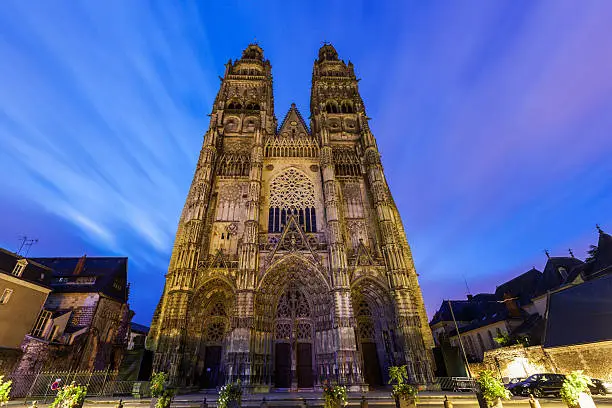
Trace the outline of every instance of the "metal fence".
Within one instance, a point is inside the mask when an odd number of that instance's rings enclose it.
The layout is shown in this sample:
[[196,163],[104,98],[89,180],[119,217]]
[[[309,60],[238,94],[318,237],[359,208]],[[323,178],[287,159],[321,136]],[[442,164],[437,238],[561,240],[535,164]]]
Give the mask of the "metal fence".
[[443,391],[464,392],[472,392],[476,390],[476,386],[475,382],[473,378],[465,377],[437,377],[435,380],[435,384],[441,388],[439,389]]
[[[104,370],[106,371],[43,371],[36,373],[26,373],[13,375],[9,377],[13,382],[11,393],[11,398],[42,399],[46,400],[54,398],[57,392],[51,388],[54,382],[58,382],[60,387],[74,381],[77,384],[87,386],[87,397],[131,395],[133,391],[135,383],[142,385],[143,381],[123,381],[118,378],[118,371]],[[140,391],[149,387],[137,387]]]

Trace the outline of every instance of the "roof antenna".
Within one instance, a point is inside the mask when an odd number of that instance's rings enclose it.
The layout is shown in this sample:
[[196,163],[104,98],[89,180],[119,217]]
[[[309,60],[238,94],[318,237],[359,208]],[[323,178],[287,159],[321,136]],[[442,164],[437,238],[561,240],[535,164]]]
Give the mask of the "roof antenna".
[[[19,238],[21,242],[21,244],[17,252],[17,255],[21,255],[26,258],[29,252],[29,251],[34,244],[38,243],[38,239],[28,239],[28,237],[24,235]],[[22,250],[24,250],[25,248],[25,254],[22,255]]]
[[550,259],[550,254],[548,250],[546,249],[545,248],[544,252],[548,259]]
[[603,231],[598,223],[597,225],[596,223],[596,228],[601,235],[603,232]]
[[465,275],[462,275],[463,277],[467,292],[466,294],[469,295],[471,295],[471,293],[470,289],[468,285],[467,279],[466,279]]
[[568,250],[571,257],[574,258],[575,258],[575,257],[571,248],[568,249]]

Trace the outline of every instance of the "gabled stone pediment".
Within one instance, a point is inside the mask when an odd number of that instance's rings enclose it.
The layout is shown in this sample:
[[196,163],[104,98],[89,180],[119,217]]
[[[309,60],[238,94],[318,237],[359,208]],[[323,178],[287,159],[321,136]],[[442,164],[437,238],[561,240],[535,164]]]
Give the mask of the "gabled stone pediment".
[[297,215],[289,215],[287,221],[280,238],[274,249],[266,259],[266,264],[270,265],[276,261],[279,258],[289,253],[298,252],[303,256],[319,266],[320,262],[320,258],[311,247],[307,237],[299,224]]
[[302,116],[297,109],[296,105],[293,103],[291,107],[283,120],[279,129],[276,136],[283,138],[310,138],[310,133],[306,124]]
[[209,268],[230,268],[230,263],[226,255],[223,250],[219,248],[216,253],[209,265]]
[[372,266],[376,264],[372,258],[368,249],[364,244],[361,239],[355,251],[354,261],[352,266]]

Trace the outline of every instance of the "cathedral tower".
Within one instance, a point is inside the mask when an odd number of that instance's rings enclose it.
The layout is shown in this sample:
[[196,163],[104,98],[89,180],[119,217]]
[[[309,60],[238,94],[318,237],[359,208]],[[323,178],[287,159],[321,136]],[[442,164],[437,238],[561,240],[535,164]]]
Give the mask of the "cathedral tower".
[[162,298],[155,312],[148,346],[155,351],[154,370],[167,370],[177,385],[195,385],[207,389],[238,378],[254,389],[314,389],[327,380],[359,388],[386,384],[389,365],[407,364],[412,381],[426,383],[432,380],[431,348],[433,344],[410,251],[399,214],[388,189],[375,139],[370,131],[352,64],[341,61],[332,45],[323,45],[314,64],[311,95],[311,119],[309,127],[293,103],[279,127],[274,114],[271,67],[259,45],[249,45],[239,60],[228,62],[214,105],[193,180],[179,224]]

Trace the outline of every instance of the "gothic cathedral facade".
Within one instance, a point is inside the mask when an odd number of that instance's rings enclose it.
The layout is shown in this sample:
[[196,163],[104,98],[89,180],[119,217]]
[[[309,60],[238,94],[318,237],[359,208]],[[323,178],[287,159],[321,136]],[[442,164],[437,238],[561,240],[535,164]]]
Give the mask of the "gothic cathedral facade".
[[353,389],[386,385],[388,366],[406,364],[413,383],[426,384],[433,379],[432,339],[414,265],[402,222],[386,181],[375,138],[371,132],[352,63],[340,60],[334,46],[324,44],[313,67],[309,124],[293,104],[279,126],[275,117],[271,65],[258,45],[252,44],[245,49],[240,59],[228,62],[217,94],[195,172],[178,227],[163,294],[154,315],[147,346],[154,351],[154,371],[168,371],[175,385],[211,388],[239,378],[253,390],[316,389],[326,381],[348,385]]

